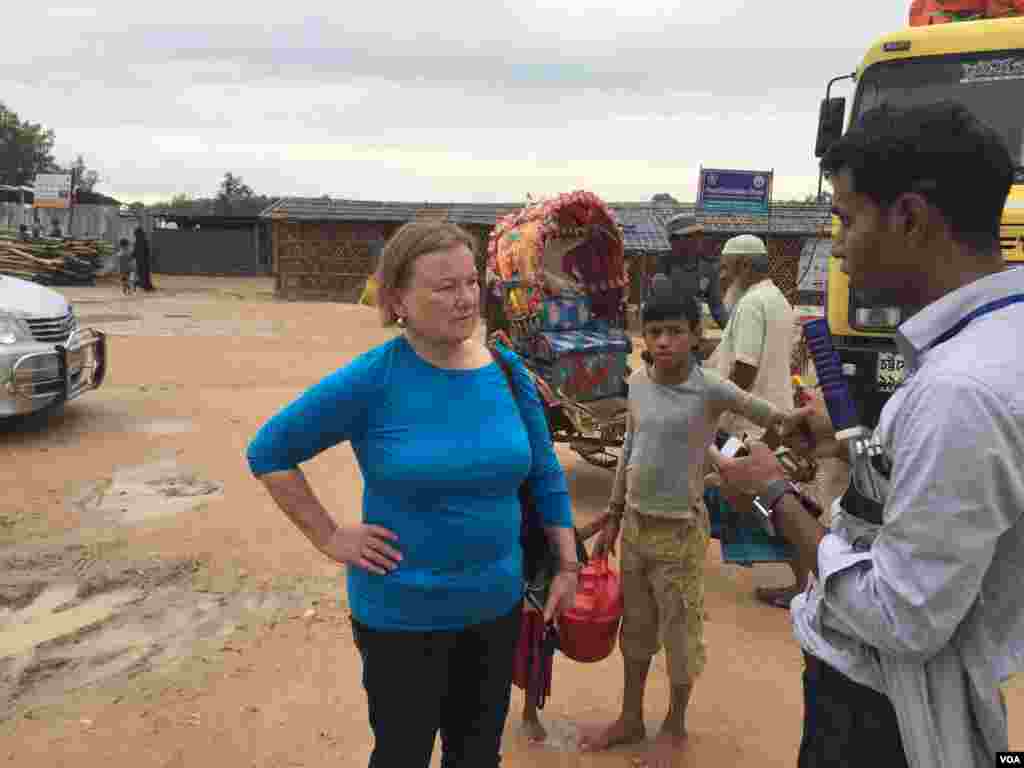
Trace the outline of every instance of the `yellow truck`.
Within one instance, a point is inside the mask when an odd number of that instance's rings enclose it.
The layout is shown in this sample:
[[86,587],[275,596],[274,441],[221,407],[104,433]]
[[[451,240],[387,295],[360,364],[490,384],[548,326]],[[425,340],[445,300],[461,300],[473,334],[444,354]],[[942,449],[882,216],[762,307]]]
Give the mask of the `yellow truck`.
[[[1017,165],[1016,178],[1004,210],[1001,229],[1001,244],[1008,268],[1024,266],[1024,17],[1008,17],[909,27],[881,38],[870,47],[855,73],[832,79],[821,108],[815,153],[819,158],[842,134],[847,100],[829,97],[832,84],[845,78],[856,81],[849,123],[868,110],[882,105],[905,107],[952,99],[959,101],[1006,138]],[[852,290],[837,258],[829,257],[826,316],[855,399],[860,403],[864,423],[873,427],[886,400],[902,380],[904,362],[896,350],[893,331],[904,318],[904,308],[876,306]],[[839,223],[833,220],[833,235]]]

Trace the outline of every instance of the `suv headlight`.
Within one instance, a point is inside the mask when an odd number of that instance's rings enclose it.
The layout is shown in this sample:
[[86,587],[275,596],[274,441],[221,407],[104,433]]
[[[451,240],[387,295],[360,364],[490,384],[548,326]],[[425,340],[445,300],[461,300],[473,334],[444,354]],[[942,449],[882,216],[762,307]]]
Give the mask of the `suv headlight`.
[[14,318],[0,314],[0,345],[9,345],[17,343],[21,337],[22,331],[20,324]]

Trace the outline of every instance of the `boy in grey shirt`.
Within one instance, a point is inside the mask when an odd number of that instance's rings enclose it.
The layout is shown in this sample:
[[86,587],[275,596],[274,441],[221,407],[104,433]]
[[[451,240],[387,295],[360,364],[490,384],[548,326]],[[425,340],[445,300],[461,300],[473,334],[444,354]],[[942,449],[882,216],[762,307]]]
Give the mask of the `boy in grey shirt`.
[[645,345],[652,361],[630,377],[628,429],[610,502],[610,517],[595,548],[595,556],[613,550],[621,526],[623,538],[621,562],[624,608],[620,645],[625,661],[623,712],[617,721],[598,732],[584,735],[580,746],[587,752],[644,739],[643,694],[652,657],[664,645],[671,688],[670,711],[659,735],[652,745],[647,765],[659,768],[671,766],[685,743],[685,714],[692,687],[704,666],[703,626],[704,562],[710,535],[708,513],[703,503],[703,469],[709,453],[714,459],[713,438],[721,414],[735,412],[769,430],[786,416],[769,402],[756,398],[715,373],[700,367],[692,354],[701,337],[700,312],[694,297],[655,301],[644,307],[642,320]]

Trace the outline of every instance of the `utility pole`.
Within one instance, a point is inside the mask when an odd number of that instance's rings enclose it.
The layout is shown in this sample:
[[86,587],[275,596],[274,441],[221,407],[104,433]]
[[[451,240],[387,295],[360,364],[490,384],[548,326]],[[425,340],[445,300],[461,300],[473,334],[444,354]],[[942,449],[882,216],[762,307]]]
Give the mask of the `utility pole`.
[[69,215],[67,236],[72,239],[74,238],[73,226],[74,220],[74,213],[76,193],[76,179],[78,175],[78,168],[72,165],[71,172],[71,178],[69,198]]
[[24,188],[25,184],[21,181],[22,168],[19,166],[17,174],[14,181],[18,186],[19,201],[17,222],[19,227],[24,223],[25,214],[24,207]]

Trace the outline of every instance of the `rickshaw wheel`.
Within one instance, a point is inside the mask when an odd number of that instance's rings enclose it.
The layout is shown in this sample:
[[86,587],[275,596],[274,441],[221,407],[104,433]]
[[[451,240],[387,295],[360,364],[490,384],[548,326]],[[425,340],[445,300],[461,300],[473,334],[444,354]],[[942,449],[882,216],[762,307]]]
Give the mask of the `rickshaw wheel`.
[[577,443],[571,443],[570,448],[588,463],[603,469],[611,471],[615,471],[618,464],[618,456],[603,448],[595,448]]

